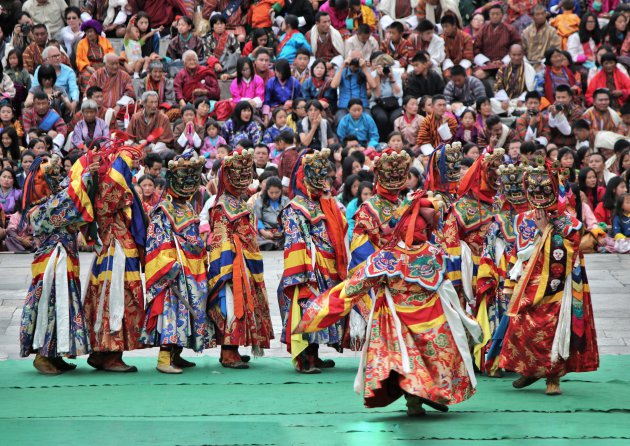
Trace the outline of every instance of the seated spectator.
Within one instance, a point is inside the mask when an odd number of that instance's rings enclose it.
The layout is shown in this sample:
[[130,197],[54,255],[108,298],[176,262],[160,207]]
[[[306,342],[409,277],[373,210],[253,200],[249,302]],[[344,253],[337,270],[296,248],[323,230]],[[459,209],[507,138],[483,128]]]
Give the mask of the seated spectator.
[[162,29],[150,30],[142,37],[137,23],[137,16],[132,17],[127,26],[125,36],[123,40],[123,45],[126,61],[125,65],[128,73],[139,79],[141,73],[146,73],[149,64],[153,59],[149,56],[144,56],[142,48],[146,40],[150,40],[154,34],[158,33]]
[[75,47],[84,36],[84,32],[81,29],[82,22],[81,21],[81,9],[75,6],[70,6],[65,9],[64,14],[66,26],[61,29],[59,33],[59,37],[64,46],[66,54],[70,55],[75,53]]
[[522,44],[525,54],[529,63],[537,69],[541,69],[545,57],[545,53],[552,48],[562,49],[561,46],[562,41],[556,29],[547,22],[547,11],[544,5],[540,4],[534,6],[532,9],[533,22],[522,31]]
[[[55,46],[47,46],[42,54],[45,64],[49,64],[54,68],[56,76],[55,84],[54,85],[63,89],[69,97],[71,106],[69,110],[70,114],[74,114],[79,98],[79,92],[76,75],[73,69],[69,66],[61,63],[61,51]],[[33,83],[33,87],[39,86],[39,78],[38,73],[41,67],[38,67],[35,71]]]
[[291,15],[287,15],[282,23],[281,30],[283,34],[279,36],[279,42],[277,47],[278,59],[286,59],[291,65],[295,58],[297,50],[304,47],[312,53],[312,49],[304,35],[299,32],[299,28],[298,17]]
[[13,99],[13,103],[15,108],[18,113],[21,112],[22,105],[32,85],[32,81],[29,73],[23,68],[23,62],[22,53],[17,50],[13,49],[8,52],[6,69],[4,67],[4,74],[7,74],[13,82],[15,90],[15,96]]
[[469,108],[465,108],[459,117],[460,125],[455,132],[454,141],[459,141],[464,145],[470,143],[476,144],[478,139],[478,129],[475,125],[476,119],[476,114],[474,110]]
[[294,61],[291,68],[291,75],[296,78],[301,85],[308,79],[311,77],[311,74],[309,66],[311,57],[311,54],[309,50],[305,48],[299,48],[296,53]]
[[[337,93],[335,89],[330,88],[333,79],[327,75],[326,62],[322,59],[316,59],[311,66],[311,76],[306,80],[302,86],[302,92],[306,100],[317,99],[327,112],[331,107],[336,107],[337,99]],[[326,115],[330,116],[328,113]]]
[[364,60],[371,60],[371,55],[380,49],[378,41],[372,36],[370,28],[368,25],[363,24],[358,27],[357,32],[345,41],[345,47],[344,58],[348,58],[352,52],[360,52],[361,56]]
[[606,26],[602,31],[603,41],[602,43],[608,45],[613,49],[615,54],[622,54],[621,49],[627,34],[627,25],[628,21],[625,13],[616,12],[611,15]]
[[264,105],[268,107],[270,111],[276,108],[282,106],[287,109],[291,108],[293,99],[301,97],[301,87],[299,81],[291,75],[291,71],[290,62],[285,59],[279,59],[276,63],[274,68],[275,76],[268,81],[265,88],[265,98]]
[[541,112],[541,98],[538,92],[528,92],[525,98],[526,111],[516,120],[515,129],[516,138],[524,142],[535,140],[544,145],[547,145],[550,137],[550,133],[547,116]]
[[227,144],[224,138],[220,135],[221,127],[215,120],[209,120],[206,124],[206,136],[199,154],[205,156],[207,160],[206,165],[206,169],[211,169],[213,163],[217,156],[219,147]]
[[[495,115],[493,115],[487,118],[485,128],[478,134],[478,143],[480,147],[505,148],[515,137],[514,133],[507,125],[503,124],[500,118]],[[523,153],[522,148],[520,153]]]
[[118,103],[124,95],[131,99],[136,98],[131,77],[124,71],[120,68],[119,57],[115,54],[111,53],[107,53],[104,57],[105,66],[97,69],[90,78],[87,86],[96,86],[100,87],[103,93],[103,107],[108,108],[113,108],[116,116],[121,107]]
[[583,167],[578,174],[578,183],[583,203],[587,203],[591,209],[595,209],[603,199],[606,190],[605,186],[599,185],[595,171],[589,167]]
[[570,67],[572,63],[569,54],[556,48],[552,48],[545,53],[545,69],[537,73],[536,78],[536,90],[551,103],[555,102],[554,91],[560,85],[567,85],[573,90],[575,94],[580,94],[581,89],[580,74],[572,71]]
[[[363,4],[362,0],[350,0],[349,5],[350,6],[346,22],[346,27],[354,33],[360,25],[367,25],[372,33],[377,34],[378,32],[377,26],[378,24],[374,10],[366,4]],[[351,30],[348,26],[348,20],[352,20],[352,25]]]
[[367,62],[361,56],[360,51],[354,51],[345,59],[342,65],[337,71],[334,76],[330,86],[333,90],[338,88],[338,109],[335,115],[335,122],[338,126],[342,118],[348,113],[349,101],[354,98],[360,99],[364,108],[369,106],[367,91],[368,84],[371,89],[378,89],[378,82],[371,74]]
[[593,132],[604,131],[609,131],[616,132],[621,123],[621,120],[617,112],[610,108],[611,97],[609,89],[601,88],[594,91],[592,97],[592,102],[593,106],[587,109],[582,117],[584,119],[590,123]]
[[376,149],[379,142],[379,134],[375,123],[372,117],[368,113],[364,111],[362,100],[357,98],[352,98],[348,103],[348,108],[349,114],[343,117],[338,125],[337,132],[338,137],[342,140],[348,135],[352,134],[358,139],[362,147]]
[[475,104],[478,99],[486,96],[485,88],[483,84],[478,78],[471,76],[467,76],[466,70],[461,65],[454,65],[451,70],[451,79],[446,85],[444,92],[444,96],[449,104],[457,102],[460,102],[467,106]]
[[589,106],[593,104],[593,93],[599,89],[608,88],[613,99],[610,105],[613,109],[619,109],[627,100],[630,95],[630,78],[625,74],[620,71],[617,67],[617,57],[611,53],[607,53],[602,56],[601,61],[603,69],[597,73],[589,83],[587,91],[585,96],[586,102]]
[[158,153],[147,153],[143,160],[142,166],[135,176],[136,178],[140,178],[144,175],[149,175],[155,179],[161,177],[162,169],[164,165],[164,162]]
[[315,17],[316,24],[305,34],[306,41],[309,43],[311,53],[315,59],[321,59],[326,63],[330,63],[332,59],[339,56],[343,57],[345,52],[344,40],[339,31],[331,26],[331,19],[329,14],[324,11],[318,11]]
[[612,226],[613,213],[615,208],[618,197],[627,193],[627,187],[622,178],[620,177],[613,177],[608,183],[602,201],[598,204],[594,210],[594,215],[600,223],[605,223],[608,227]]
[[210,26],[211,30],[203,40],[203,53],[206,58],[215,57],[218,61],[218,65],[214,65],[216,75],[223,80],[228,80],[235,73],[237,61],[240,56],[240,45],[236,36],[231,32],[226,29],[227,25],[226,19],[220,14],[215,14],[210,20]]
[[453,138],[458,124],[455,118],[446,114],[446,98],[442,95],[435,95],[432,99],[432,112],[423,121],[420,127],[416,143],[424,155],[430,155],[437,146],[443,142],[448,144]]
[[262,130],[260,125],[254,118],[254,110],[250,103],[246,101],[242,101],[237,103],[231,117],[223,124],[222,134],[227,144],[234,148],[240,141],[246,139],[250,141],[254,144],[258,144],[261,140],[262,136]]
[[270,80],[274,75],[273,69],[270,69],[271,65],[270,63],[271,57],[271,53],[263,48],[261,48],[255,53],[254,60],[254,71],[256,75],[260,76],[264,83]]
[[[402,38],[402,24],[395,22],[387,29],[392,34],[392,26],[396,28],[395,35],[401,38],[399,42],[391,45],[386,43],[396,50],[387,52],[396,60],[402,58],[401,63],[401,67],[405,68],[409,60],[412,56],[412,52],[417,54],[418,51],[425,51],[429,54],[433,69],[440,73],[445,57],[445,47],[444,40],[435,33],[435,24],[426,19],[419,22],[415,33],[411,35],[409,42]],[[384,42],[381,49],[383,49],[386,42]],[[407,53],[404,49],[408,49]]]
[[21,153],[24,149],[20,145],[20,140],[14,127],[9,126],[0,130],[0,155],[2,159],[8,159],[16,163],[20,161]]
[[102,27],[101,23],[95,20],[89,20],[81,25],[81,31],[86,34],[78,43],[76,47],[76,64],[79,75],[79,87],[81,91],[85,91],[93,74],[99,69],[105,67],[105,54],[114,53],[113,47],[107,38],[101,35],[102,31]]
[[36,155],[33,151],[26,150],[21,153],[19,172],[16,175],[16,179],[18,183],[18,188],[23,190],[23,188],[27,173],[35,159]]
[[72,116],[74,109],[74,105],[64,88],[55,85],[57,75],[53,66],[48,64],[38,67],[38,76],[37,83],[34,82],[32,87],[25,101],[24,106],[28,108],[33,106],[33,100],[34,94],[41,92],[45,93],[50,100],[51,106],[58,114],[64,118],[64,121],[69,122]]
[[272,114],[272,125],[264,131],[262,142],[263,144],[272,145],[275,139],[275,137],[283,131],[292,131],[287,125],[287,113],[285,109],[279,107],[274,110]]
[[614,252],[621,253],[630,253],[630,194],[624,193],[617,198],[613,219],[612,236],[614,239]]
[[400,132],[403,138],[404,144],[407,145],[417,156],[419,148],[416,144],[420,125],[424,119],[424,117],[418,113],[418,101],[415,97],[408,95],[403,98],[402,106],[403,110],[403,115],[397,118],[394,122],[394,130]]
[[141,189],[141,193],[140,196],[143,208],[148,216],[154,206],[160,202],[161,194],[156,192],[155,178],[151,175],[145,174],[138,179],[138,184]]
[[262,78],[255,74],[253,62],[247,57],[240,57],[236,66],[236,77],[232,82],[230,88],[231,97],[234,104],[244,100],[249,102],[257,110],[262,108],[265,95],[265,84]]
[[550,22],[550,25],[556,28],[558,34],[561,39],[561,48],[566,51],[567,48],[567,41],[570,35],[571,35],[579,30],[580,21],[580,17],[574,13],[574,0],[563,0],[560,5],[562,10],[562,13],[553,18]]
[[589,167],[593,169],[597,177],[598,184],[602,186],[606,186],[610,181],[612,179],[616,177],[616,175],[608,170],[605,163],[605,158],[603,154],[599,152],[592,152],[589,157],[588,162]]
[[380,135],[387,135],[393,131],[393,123],[402,113],[402,98],[403,94],[401,74],[403,70],[399,68],[395,68],[395,62],[389,55],[375,53],[371,62],[372,75],[379,84],[378,90],[372,92],[370,99],[370,113],[375,121]]
[[[58,150],[63,147],[65,139],[67,135],[67,126],[62,118],[56,111],[51,108],[48,95],[44,91],[34,92],[33,99],[33,107],[25,110],[22,116],[25,134],[29,135],[35,133],[39,130],[43,131],[53,139],[54,147]],[[28,135],[27,140],[31,137]]]
[[269,51],[273,51],[273,49],[269,47],[270,39],[268,31],[264,29],[258,28],[254,28],[251,33],[249,38],[244,47],[241,54],[243,56],[248,56],[253,59],[257,53],[258,50],[263,49]]
[[160,50],[160,33],[164,31],[164,26],[157,26],[154,28],[151,27],[151,17],[144,11],[139,11],[136,15],[136,24],[140,32],[140,36],[143,42],[141,46],[143,57],[148,57],[153,60],[158,60],[162,58],[159,56]]
[[277,165],[270,161],[270,149],[267,145],[263,144],[259,144],[255,146],[254,153],[254,167],[258,176],[260,176],[266,170],[273,167],[277,170]]
[[501,4],[496,3],[492,3],[489,9],[489,22],[483,25],[474,43],[475,64],[478,66],[475,76],[483,79],[486,75],[485,71],[493,72],[502,65],[502,60],[508,53],[510,48],[513,44],[521,42],[521,37],[514,27],[502,21],[503,17],[503,10]]
[[5,243],[6,247],[9,252],[21,253],[32,252],[34,248],[33,233],[31,228],[29,219],[22,219],[22,212],[21,201],[17,202],[16,210],[9,218],[6,230],[6,236]]
[[528,62],[524,60],[524,52],[521,44],[515,44],[511,46],[509,54],[510,58],[510,62],[501,66],[497,73],[494,89],[496,94],[503,89],[510,100],[503,108],[501,102],[493,98],[491,100],[493,111],[497,114],[506,112],[511,113],[518,105],[518,101],[522,94],[535,89],[535,79],[536,73],[534,69]]
[[407,75],[406,79],[403,85],[404,96],[412,96],[417,98],[425,95],[432,96],[443,93],[445,86],[441,76],[431,69],[430,55],[425,51],[420,51],[412,58],[411,63],[413,67],[413,71]]
[[[23,54],[28,45],[32,44],[33,38],[32,27],[35,25],[29,13],[22,11],[17,14],[17,24],[14,29],[13,34],[11,38],[11,43],[14,49],[18,50]],[[27,33],[23,32],[22,26],[26,25],[32,30]]]
[[[7,168],[3,168],[0,171],[0,208],[3,208],[6,219],[18,209],[21,191],[18,187],[16,175],[12,169]],[[0,221],[0,227],[6,227],[6,221]]]
[[307,116],[297,123],[297,130],[301,143],[304,147],[308,147],[314,150],[320,150],[334,143],[334,134],[330,124],[323,116],[324,107],[320,101],[314,99],[307,102],[306,106]]
[[266,180],[265,188],[261,191],[261,196],[254,204],[254,213],[257,219],[258,243],[262,251],[277,250],[282,250],[284,247],[284,234],[282,226],[279,222],[279,216],[281,212],[290,200],[287,196],[283,195],[282,184],[280,178],[273,176]]
[[299,156],[299,152],[296,146],[295,134],[286,131],[278,135],[275,140],[275,152],[272,156],[272,160],[278,167],[278,174],[282,181],[283,190],[288,194],[288,190],[292,173]]
[[173,86],[173,79],[166,77],[163,63],[158,60],[153,60],[148,64],[147,75],[144,79],[134,79],[133,83],[135,88],[136,97],[141,97],[145,91],[154,91],[158,94],[159,102],[161,105],[166,103],[171,106],[175,106],[179,105],[175,98],[175,92]]
[[164,130],[162,134],[151,144],[153,152],[160,152],[171,147],[174,141],[174,137],[168,117],[159,110],[159,98],[157,93],[152,91],[148,91],[143,94],[141,98],[143,109],[135,113],[131,118],[127,132],[137,142],[143,142],[154,132],[160,128]]
[[346,217],[348,224],[348,230],[347,234],[349,240],[352,240],[353,231],[355,226],[355,222],[354,217],[357,211],[362,204],[373,195],[373,184],[368,181],[361,181],[359,184],[356,195],[348,204],[346,207]]
[[571,56],[575,63],[579,64],[582,68],[581,72],[583,80],[585,75],[589,69],[595,66],[595,53],[601,42],[601,32],[596,14],[589,12],[582,16],[580,24],[579,31],[572,34],[567,40],[567,50]]
[[191,50],[187,50],[183,55],[184,68],[177,74],[174,80],[174,87],[176,98],[181,108],[188,103],[193,103],[198,99],[204,97],[210,100],[220,100],[220,91],[217,79],[212,69],[199,65],[199,59],[197,53]]
[[54,36],[64,27],[64,12],[67,6],[65,1],[61,0],[49,0],[44,2],[40,0],[28,0],[22,5],[22,10],[29,13],[33,20],[38,24],[45,26],[50,34]]
[[80,151],[85,151],[92,143],[96,139],[109,137],[109,127],[105,121],[97,116],[98,112],[98,105],[94,100],[86,99],[81,103],[81,110],[82,118],[74,127],[71,140],[73,148]]
[[[95,100],[94,101],[98,106],[97,117],[105,121],[111,131],[112,129],[116,128],[116,120],[114,114],[114,110],[103,107],[103,102],[104,96],[101,88],[97,86],[91,86],[86,91],[85,99]],[[69,125],[69,130],[73,130],[75,125],[83,118],[82,112],[80,110],[73,118]]]
[[188,147],[192,148],[199,153],[202,148],[206,132],[206,122],[198,123],[196,119],[196,111],[194,107],[190,105],[187,105],[181,109],[182,121],[173,130],[176,152],[183,153]]
[[166,52],[166,56],[173,60],[183,60],[184,53],[190,50],[203,57],[204,53],[204,48],[203,41],[197,36],[193,34],[194,26],[192,19],[187,16],[181,16],[177,21],[177,28],[178,34],[171,39]]
[[358,174],[360,172],[360,168],[357,174],[352,174],[346,177],[344,181],[342,189],[337,196],[336,199],[343,207],[345,209],[352,200],[357,197],[358,189],[360,184],[360,180]]
[[42,53],[47,45],[49,36],[47,28],[44,24],[38,23],[32,27],[33,42],[26,47],[23,53],[24,67],[32,76],[36,67],[44,63]]
[[445,59],[442,65],[442,69],[446,72],[454,65],[459,65],[463,67],[467,70],[471,67],[474,58],[473,45],[473,40],[471,36],[458,27],[458,22],[457,17],[450,15],[443,15],[440,21],[443,32],[442,37],[444,41]]
[[567,146],[571,147],[575,146],[576,140],[571,129],[573,125],[583,114],[585,110],[574,102],[573,90],[566,85],[562,85],[557,87],[554,93],[556,103],[548,108],[548,121],[550,130],[551,142],[559,146]]

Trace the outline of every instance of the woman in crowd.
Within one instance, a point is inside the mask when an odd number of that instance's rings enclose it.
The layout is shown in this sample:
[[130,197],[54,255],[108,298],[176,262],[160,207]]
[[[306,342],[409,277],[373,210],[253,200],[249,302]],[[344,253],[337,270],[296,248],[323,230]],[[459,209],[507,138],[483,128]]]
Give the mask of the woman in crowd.
[[281,211],[289,203],[289,198],[282,193],[282,181],[276,176],[272,176],[267,179],[264,187],[259,198],[255,201],[253,210],[258,222],[258,243],[261,250],[283,250],[284,234],[281,224],[279,222],[279,216]]
[[200,38],[193,34],[194,25],[191,18],[186,16],[181,16],[177,22],[178,35],[171,40],[165,55],[173,60],[182,60],[184,53],[189,50],[193,51],[201,57],[204,55],[203,44],[202,40]]
[[571,70],[572,62],[569,54],[556,48],[551,48],[545,52],[545,69],[536,74],[536,90],[551,103],[555,102],[554,90],[560,85],[568,85],[577,96],[581,90],[580,74]]
[[329,87],[332,79],[327,73],[326,63],[323,59],[318,59],[310,66],[311,75],[302,85],[302,91],[305,99],[310,100],[317,99],[321,104],[326,113],[325,116],[332,116],[337,103],[337,90]]
[[54,67],[49,64],[44,64],[39,67],[37,77],[39,85],[32,87],[23,105],[27,108],[33,106],[33,101],[34,95],[40,92],[47,94],[50,99],[51,108],[55,110],[60,116],[64,118],[64,121],[69,122],[71,118],[72,103],[67,93],[64,88],[56,86],[57,75]]
[[140,32],[140,37],[143,42],[141,47],[142,51],[142,57],[149,57],[152,59],[159,59],[160,43],[160,30],[154,33],[149,38],[145,37],[151,33],[150,18],[148,14],[143,11],[139,11],[136,15],[136,25]]
[[161,194],[156,193],[156,186],[154,177],[150,175],[142,175],[138,180],[138,184],[141,188],[141,192],[140,196],[143,208],[148,215],[156,204],[160,203]]
[[19,137],[14,127],[8,127],[0,130],[0,151],[2,155],[2,158],[7,158],[17,163],[20,159],[21,153],[23,149],[20,145]]
[[287,15],[284,19],[281,30],[284,33],[280,36],[277,48],[278,56],[278,60],[283,59],[287,60],[289,64],[293,64],[298,49],[305,48],[312,53],[312,50],[304,35],[298,31],[298,17],[291,15]]
[[604,223],[609,226],[612,226],[612,222],[613,214],[618,197],[627,192],[627,188],[622,177],[613,177],[607,182],[606,189],[601,202],[595,207],[594,212],[595,216],[600,223]]
[[343,187],[341,191],[337,197],[337,200],[345,209],[353,199],[357,197],[358,190],[360,182],[359,176],[356,174],[352,174],[347,177],[344,182]]
[[304,147],[308,147],[314,150],[320,150],[325,147],[328,147],[335,142],[334,135],[331,124],[323,117],[324,108],[322,104],[319,100],[313,99],[306,104],[307,116],[298,122],[298,134],[301,142]]
[[621,49],[627,33],[627,26],[628,22],[626,16],[621,13],[614,13],[610,18],[608,23],[603,32],[603,43],[611,46],[617,55],[621,55]]
[[578,182],[582,203],[585,203],[589,205],[591,209],[595,210],[602,200],[606,191],[605,187],[598,185],[596,173],[589,167],[583,167],[578,174]]
[[71,6],[66,9],[64,13],[66,26],[61,29],[59,33],[59,37],[65,48],[65,52],[69,55],[74,54],[77,43],[84,37],[84,33],[81,29],[82,22],[81,21],[81,10],[75,6]]
[[341,142],[347,135],[354,135],[363,147],[375,149],[379,142],[379,133],[375,122],[371,116],[363,110],[362,99],[354,98],[348,102],[348,107],[349,113],[342,118],[337,129],[337,134]]
[[72,144],[73,148],[82,152],[96,139],[109,137],[110,132],[107,123],[102,119],[97,117],[98,109],[97,103],[91,99],[87,99],[82,102],[81,106],[82,118],[75,126],[72,137]]
[[261,77],[255,74],[253,63],[248,57],[239,57],[236,67],[236,78],[231,82],[230,91],[233,103],[235,104],[241,101],[247,101],[257,110],[261,109],[265,96],[265,84]]
[[579,31],[570,35],[567,41],[567,50],[578,67],[583,81],[582,90],[585,91],[587,86],[585,80],[590,69],[595,66],[595,53],[601,42],[601,32],[597,18],[594,13],[588,12],[581,19]]
[[403,112],[401,107],[403,94],[401,73],[400,70],[394,69],[394,60],[390,55],[379,53],[372,53],[371,65],[373,69],[372,75],[376,78],[378,84],[378,88],[372,91],[370,102],[370,109],[371,115],[376,123],[378,131],[380,135],[388,135],[394,130],[394,122]]
[[[307,103],[306,99],[300,97],[292,100],[292,106],[288,114],[287,121],[287,126],[291,128],[296,135],[298,132],[298,123],[307,116],[307,111],[306,107]],[[264,117],[268,120],[268,114]]]
[[[0,172],[0,206],[4,211],[4,212],[8,219],[8,216],[16,211],[20,197],[21,191],[18,187],[16,176],[12,169],[4,168]],[[6,222],[0,222],[0,226],[6,227]]]
[[301,86],[299,82],[295,77],[291,76],[291,67],[289,62],[285,59],[279,59],[274,66],[275,77],[271,78],[267,83],[265,87],[265,99],[264,104],[272,110],[280,106],[284,106],[286,110],[292,108],[292,101],[297,98],[302,96]]
[[475,13],[472,18],[468,26],[464,27],[464,32],[470,35],[473,39],[473,41],[479,36],[483,27],[485,23],[485,16],[481,13]]
[[240,45],[236,36],[226,29],[227,21],[221,14],[215,14],[210,20],[211,32],[205,37],[203,42],[204,52],[206,57],[215,57],[218,59],[220,66],[216,73],[222,80],[226,80],[230,78],[233,73],[235,73],[238,59],[240,55]]
[[373,184],[368,181],[361,181],[359,184],[356,195],[348,204],[346,207],[346,219],[348,223],[348,240],[351,241],[352,239],[355,223],[354,217],[357,211],[362,204],[373,195]]
[[248,56],[252,57],[256,54],[256,49],[260,48],[264,48],[269,51],[273,49],[269,45],[269,36],[266,30],[262,28],[257,28],[252,31],[250,39],[245,45],[242,52],[242,56]]
[[246,139],[252,142],[254,145],[259,143],[262,137],[262,127],[253,119],[254,115],[254,110],[251,104],[247,101],[242,101],[235,105],[234,111],[229,119],[225,123],[222,130],[224,139],[231,147],[235,147],[240,140]]
[[23,65],[23,60],[22,53],[15,49],[9,51],[7,58],[7,64],[4,71],[11,79],[13,81],[15,90],[15,97],[13,98],[13,102],[16,112],[20,113],[24,101],[31,87],[32,81],[30,75]]
[[82,93],[87,88],[89,80],[94,72],[99,68],[105,66],[104,59],[105,54],[114,53],[114,50],[109,40],[101,35],[102,31],[102,27],[101,23],[95,20],[89,20],[82,24],[81,29],[86,35],[78,42],[76,49],[76,64],[79,75],[79,87]]
[[418,153],[419,147],[417,147],[417,136],[420,126],[424,119],[418,112],[418,102],[416,98],[412,96],[404,96],[402,103],[403,114],[394,121],[394,130],[399,132],[403,135],[403,139],[406,145],[411,148],[414,153]]

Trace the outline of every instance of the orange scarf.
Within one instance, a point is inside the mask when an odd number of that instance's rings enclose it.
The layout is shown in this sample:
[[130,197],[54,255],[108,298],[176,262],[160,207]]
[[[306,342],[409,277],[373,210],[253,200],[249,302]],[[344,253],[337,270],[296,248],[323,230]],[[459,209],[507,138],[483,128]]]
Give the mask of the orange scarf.
[[345,224],[337,203],[333,198],[322,198],[320,200],[321,207],[323,212],[326,217],[325,221],[326,229],[334,248],[337,270],[342,280],[346,280],[348,261],[344,240],[347,229],[347,224]]

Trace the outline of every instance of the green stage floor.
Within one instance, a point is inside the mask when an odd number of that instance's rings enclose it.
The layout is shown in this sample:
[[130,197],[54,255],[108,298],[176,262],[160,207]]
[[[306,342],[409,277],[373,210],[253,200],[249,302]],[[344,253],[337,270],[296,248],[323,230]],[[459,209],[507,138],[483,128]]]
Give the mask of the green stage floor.
[[331,445],[358,446],[419,444],[454,445],[556,445],[593,446],[630,444],[630,356],[604,356],[599,372],[569,375],[562,380],[563,396],[549,397],[544,394],[544,381],[520,391],[511,388],[512,377],[497,380],[480,377],[476,396],[453,408],[446,414],[431,412],[423,419],[406,418],[404,398],[384,409],[367,410],[352,389],[358,358],[336,358],[337,367],[318,375],[307,376],[294,373],[287,358],[266,358],[253,360],[249,370],[222,369],[214,357],[196,358],[198,366],[180,375],[163,375],[154,370],[155,358],[128,358],[141,369],[138,374],[118,375],[94,371],[80,358],[77,371],[54,377],[40,376],[32,367],[31,361],[0,361],[0,445]]

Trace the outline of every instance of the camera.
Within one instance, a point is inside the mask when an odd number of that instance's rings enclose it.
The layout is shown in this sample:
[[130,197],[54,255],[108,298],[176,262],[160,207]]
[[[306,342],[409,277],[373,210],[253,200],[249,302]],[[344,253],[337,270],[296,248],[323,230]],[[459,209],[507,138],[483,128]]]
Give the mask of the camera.
[[383,70],[383,74],[388,76],[391,72],[391,70],[389,66],[384,66],[382,72]]
[[350,61],[350,65],[358,67],[359,65],[359,59],[355,58]]
[[558,103],[554,104],[554,107],[557,113],[562,112],[566,110],[566,106],[563,104],[556,104]]
[[528,110],[528,114],[531,116],[537,116],[539,113],[539,111],[535,110]]
[[20,26],[22,27],[21,28],[22,34],[26,35],[30,33],[31,29],[31,26],[28,24],[24,24]]

